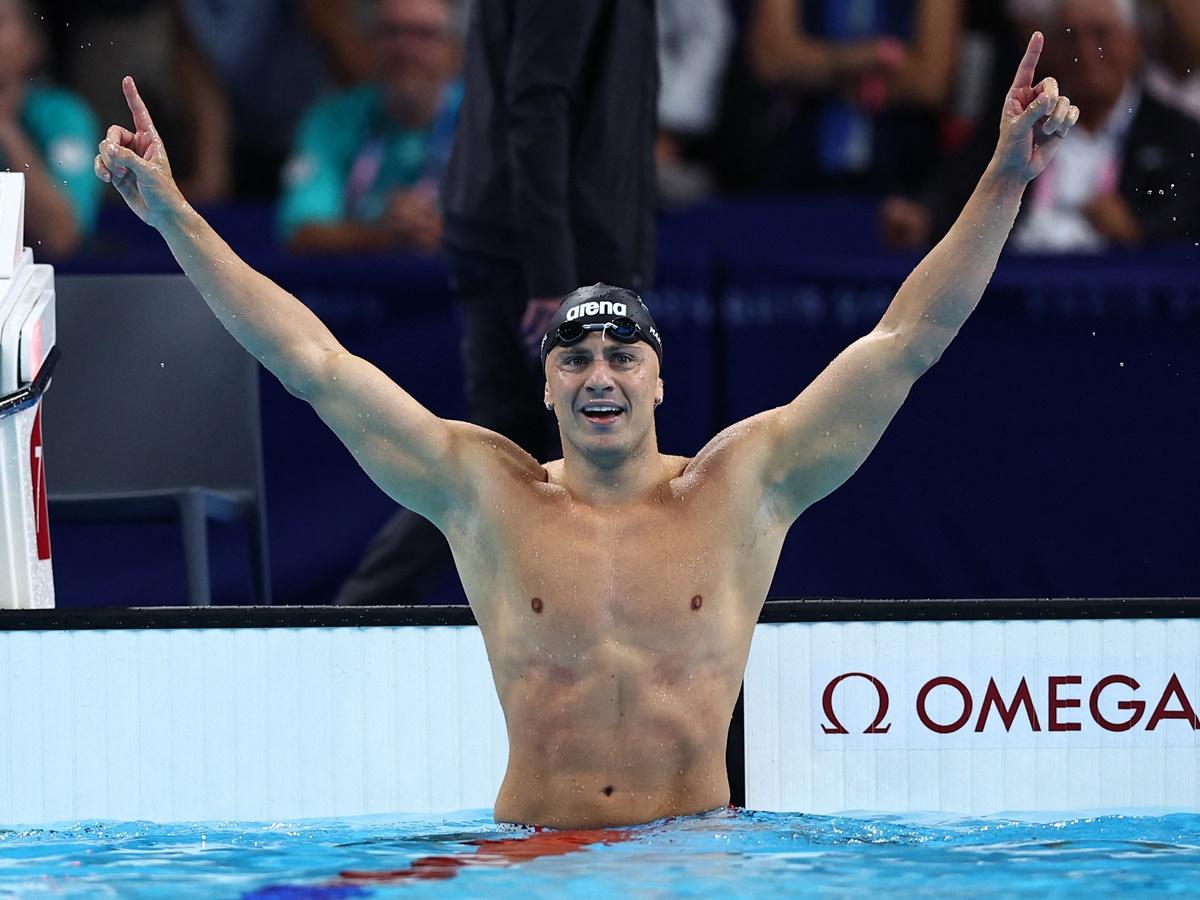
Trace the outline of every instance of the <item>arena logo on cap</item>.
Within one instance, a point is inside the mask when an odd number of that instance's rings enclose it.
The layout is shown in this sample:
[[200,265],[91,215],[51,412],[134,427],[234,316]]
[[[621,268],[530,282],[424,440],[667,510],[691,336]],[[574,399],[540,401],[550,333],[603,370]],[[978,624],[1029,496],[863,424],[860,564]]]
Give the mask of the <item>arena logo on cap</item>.
[[[1081,732],[1087,722],[1108,732],[1132,731],[1146,716],[1149,702],[1134,695],[1142,686],[1137,679],[1125,674],[1110,674],[1097,680],[1087,693],[1087,716],[1075,721],[1070,710],[1083,708],[1083,696],[1070,696],[1073,686],[1084,684],[1081,675],[1053,675],[1046,678],[1041,716],[1027,677],[1023,677],[1007,698],[992,676],[983,689],[972,692],[965,682],[947,674],[926,679],[917,692],[911,707],[920,725],[929,732],[946,735],[966,729],[979,733],[1002,729],[1011,733],[1020,718],[1028,732]],[[887,720],[892,695],[884,681],[869,673],[854,671],[840,674],[827,682],[821,695],[824,735],[851,735],[843,721],[869,722],[862,734],[885,735],[893,724]],[[1200,718],[1177,674],[1172,673],[1163,688],[1151,695],[1155,702],[1143,730],[1152,732],[1165,720],[1180,720],[1200,732]],[[839,710],[834,707],[838,685],[850,679],[864,679],[875,689]],[[948,703],[955,710],[941,722],[930,711],[932,693],[941,690]],[[1105,692],[1122,689],[1130,693],[1114,703],[1120,717],[1104,712]]]
[[576,305],[567,312],[566,321],[572,321],[583,316],[605,315],[622,316],[628,316],[628,307],[624,302],[604,301],[589,301]]

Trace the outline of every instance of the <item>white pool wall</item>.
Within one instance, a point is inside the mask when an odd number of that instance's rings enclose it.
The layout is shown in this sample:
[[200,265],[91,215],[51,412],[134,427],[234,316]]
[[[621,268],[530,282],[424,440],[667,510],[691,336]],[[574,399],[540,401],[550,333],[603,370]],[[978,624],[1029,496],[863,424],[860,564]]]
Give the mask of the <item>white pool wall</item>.
[[[0,724],[0,826],[88,820],[255,821],[490,808],[504,772],[508,741],[480,633],[475,626],[377,626],[0,631]],[[1174,716],[1145,729],[1172,675],[1192,705],[1200,706],[1200,619],[817,622],[760,623],[756,629],[744,689],[745,802],[749,808],[820,813],[856,811],[980,815],[1076,810],[1200,810],[1200,726]],[[914,704],[922,685],[937,677],[958,679],[975,704],[963,728],[943,735],[922,725]],[[1135,678],[1139,689],[1114,684],[1101,693],[1100,713],[1115,722],[1131,715],[1117,704],[1138,698],[1147,705],[1137,726],[1121,733],[1105,730],[1092,719],[1088,697],[1098,680],[1115,673]],[[1023,707],[1006,729],[993,707],[981,731],[975,731],[988,681],[994,680],[1007,704],[1024,678],[1039,729]],[[863,733],[878,714],[878,691],[857,674],[836,684],[830,702],[846,733],[830,733],[824,704],[827,685],[845,673],[869,673],[888,690],[887,732]],[[926,694],[925,716],[944,725],[961,715],[963,700],[943,685]],[[1068,676],[1081,681],[1056,688],[1059,700],[1080,702],[1056,711],[1059,722],[1079,722],[1079,731],[1050,731],[1048,679]],[[1174,696],[1165,707],[1179,714],[1182,703]]]
[[479,630],[474,627],[346,627],[342,628],[160,629],[0,632],[0,670],[8,675],[0,696],[0,823],[38,823],[91,819],[172,821],[261,820],[491,807],[507,758],[507,738]]

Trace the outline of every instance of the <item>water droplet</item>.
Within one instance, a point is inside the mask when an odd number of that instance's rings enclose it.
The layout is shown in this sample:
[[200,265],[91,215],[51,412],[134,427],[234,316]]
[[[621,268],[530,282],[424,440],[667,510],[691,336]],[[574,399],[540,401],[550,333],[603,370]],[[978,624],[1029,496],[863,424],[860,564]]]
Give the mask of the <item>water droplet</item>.
[[1119,363],[1120,368],[1125,366],[1125,364],[1123,361]]
[[160,362],[160,368],[165,368],[165,362]]

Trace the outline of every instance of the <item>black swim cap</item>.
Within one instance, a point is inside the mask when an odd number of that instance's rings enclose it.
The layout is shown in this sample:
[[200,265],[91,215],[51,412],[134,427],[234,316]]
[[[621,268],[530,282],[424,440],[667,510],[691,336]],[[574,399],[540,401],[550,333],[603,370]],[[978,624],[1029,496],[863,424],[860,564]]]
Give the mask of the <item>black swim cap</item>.
[[636,327],[636,333],[629,341],[643,340],[651,346],[662,365],[662,348],[660,335],[646,305],[636,293],[628,289],[598,283],[592,286],[578,288],[564,298],[541,341],[541,362],[544,369],[548,355],[552,348],[561,343],[559,328],[568,323],[584,326],[609,324],[620,319],[629,319]]

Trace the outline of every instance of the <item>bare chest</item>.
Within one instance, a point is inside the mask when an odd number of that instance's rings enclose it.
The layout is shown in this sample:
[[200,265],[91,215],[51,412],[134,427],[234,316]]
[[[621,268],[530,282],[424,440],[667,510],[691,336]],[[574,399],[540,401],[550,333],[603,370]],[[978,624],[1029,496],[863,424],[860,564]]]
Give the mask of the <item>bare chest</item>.
[[691,498],[674,496],[624,508],[589,509],[553,498],[514,503],[494,511],[471,545],[472,560],[459,564],[468,593],[485,629],[500,637],[499,645],[546,659],[578,662],[583,658],[599,661],[598,655],[644,659],[665,655],[694,662],[730,645],[731,634],[747,631],[770,578],[769,558],[757,565],[767,576],[761,587],[746,572],[755,569],[758,538],[729,518],[726,511]]

